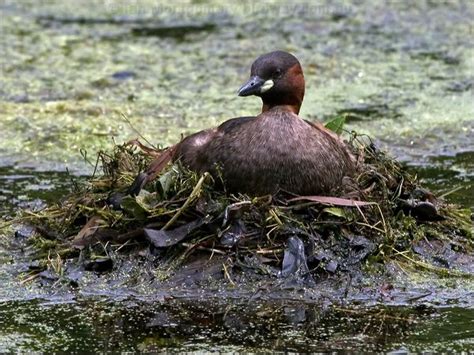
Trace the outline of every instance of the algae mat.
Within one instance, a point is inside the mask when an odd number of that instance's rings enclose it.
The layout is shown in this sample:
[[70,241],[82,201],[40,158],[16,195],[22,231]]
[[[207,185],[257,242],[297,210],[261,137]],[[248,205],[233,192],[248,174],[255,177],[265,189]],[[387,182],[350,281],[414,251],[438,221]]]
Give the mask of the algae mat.
[[426,162],[427,157],[473,151],[474,107],[472,98],[474,71],[472,36],[473,3],[469,1],[456,1],[435,5],[428,2],[369,2],[358,4],[343,2],[332,5],[310,2],[299,2],[293,5],[279,2],[227,4],[219,1],[199,2],[183,2],[176,6],[154,1],[118,1],[102,3],[95,1],[61,2],[7,1],[1,3],[2,19],[0,25],[2,54],[1,63],[0,118],[2,126],[0,145],[4,163],[21,161],[38,166],[53,162],[66,163],[77,170],[82,148],[93,155],[99,148],[112,147],[111,136],[119,142],[137,136],[121,115],[126,114],[135,127],[155,144],[168,144],[178,141],[181,134],[212,126],[229,118],[257,113],[260,105],[257,99],[236,98],[236,91],[247,78],[250,64],[260,54],[277,48],[293,52],[301,61],[305,70],[308,88],[301,115],[309,119],[324,119],[338,113],[347,114],[355,130],[368,133],[384,141],[405,160]]

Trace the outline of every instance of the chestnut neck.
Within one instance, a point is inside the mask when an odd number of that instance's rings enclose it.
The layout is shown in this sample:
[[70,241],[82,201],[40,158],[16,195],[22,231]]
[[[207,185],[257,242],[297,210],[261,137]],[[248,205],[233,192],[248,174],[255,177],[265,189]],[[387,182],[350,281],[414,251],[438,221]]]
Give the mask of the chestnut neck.
[[301,103],[297,104],[272,104],[264,101],[262,107],[262,113],[263,113],[272,109],[278,109],[278,110],[291,112],[297,115],[299,114]]
[[282,93],[279,95],[274,95],[270,97],[262,97],[262,113],[272,109],[276,108],[283,111],[288,111],[298,115],[301,107],[304,95],[304,88],[297,90],[290,93]]

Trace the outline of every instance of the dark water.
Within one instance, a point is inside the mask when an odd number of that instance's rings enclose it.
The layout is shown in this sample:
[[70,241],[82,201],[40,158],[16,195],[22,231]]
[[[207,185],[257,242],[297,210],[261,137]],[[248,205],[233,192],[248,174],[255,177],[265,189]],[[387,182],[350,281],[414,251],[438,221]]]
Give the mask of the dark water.
[[74,188],[78,188],[84,179],[79,176],[72,175],[68,172],[48,171],[37,171],[36,169],[5,166],[7,167],[0,167],[0,201],[2,201],[0,209],[0,214],[5,217],[14,215],[17,210],[24,208],[38,209],[58,200],[72,192]]
[[[63,171],[66,165],[76,172],[85,170],[79,150],[93,162],[96,150],[113,146],[111,137],[119,142],[137,137],[137,133],[121,116],[126,113],[133,127],[154,143],[172,144],[184,133],[215,125],[230,117],[258,113],[259,100],[235,98],[237,88],[247,77],[249,64],[258,54],[278,48],[294,52],[303,62],[308,87],[301,115],[311,119],[325,119],[338,113],[347,115],[348,128],[369,134],[416,172],[425,186],[454,203],[474,209],[474,64],[473,25],[474,7],[471,1],[364,2],[350,1],[331,4],[323,2],[257,4],[244,1],[236,5],[196,1],[182,7],[154,1],[18,1],[0,0],[0,69],[0,224],[11,219],[20,208],[38,208],[63,196],[82,180]],[[0,233],[0,352],[59,351],[302,351],[356,350],[373,351],[468,351],[474,348],[473,286],[471,280],[457,280],[445,283],[447,297],[438,302],[422,297],[400,303],[386,300],[335,305],[326,302],[310,304],[296,300],[252,302],[223,299],[154,299],[105,288],[88,295],[72,288],[44,287],[35,282],[21,283],[20,279],[29,270],[23,244],[4,231]]]
[[126,351],[277,351],[309,352],[347,350],[368,351],[441,351],[446,352],[468,350],[474,346],[474,310],[452,307],[437,309],[423,306],[413,307],[355,307],[308,305],[295,302],[244,303],[222,300],[210,303],[206,301],[169,300],[160,304],[135,301],[109,302],[97,299],[55,302],[29,301],[12,301],[0,304],[0,351],[79,351],[83,352]]
[[429,163],[422,166],[411,166],[410,170],[418,176],[422,184],[431,190],[436,192],[438,196],[446,195],[446,199],[451,202],[456,203],[474,210],[474,152],[466,152],[448,156],[439,156],[430,159]]

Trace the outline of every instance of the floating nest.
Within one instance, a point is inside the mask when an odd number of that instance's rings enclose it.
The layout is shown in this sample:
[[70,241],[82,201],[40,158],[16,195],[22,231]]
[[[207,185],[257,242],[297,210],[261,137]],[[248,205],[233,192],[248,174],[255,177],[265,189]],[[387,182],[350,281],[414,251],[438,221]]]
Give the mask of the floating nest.
[[[426,270],[449,276],[473,277],[472,263],[462,256],[471,255],[473,246],[471,212],[445,202],[419,186],[415,176],[411,175],[396,161],[375,147],[368,138],[352,133],[349,143],[359,159],[360,169],[356,177],[345,179],[336,196],[296,196],[283,192],[277,195],[253,197],[242,194],[227,194],[222,188],[222,181],[208,174],[199,175],[178,164],[168,163],[169,150],[153,150],[135,142],[116,146],[111,153],[99,152],[96,172],[86,183],[75,185],[75,192],[41,211],[24,211],[20,223],[32,226],[35,232],[29,239],[34,258],[39,259],[39,267],[26,276],[32,278],[44,269],[60,273],[64,260],[69,259],[84,266],[86,270],[105,271],[115,267],[114,261],[123,256],[152,257],[157,278],[168,279],[181,268],[197,259],[218,260],[218,271],[232,284],[237,283],[243,270],[252,270],[252,274],[274,278],[290,278],[310,284],[332,274],[380,271],[389,263],[395,263],[404,270]],[[135,197],[127,192],[139,173],[151,166],[158,166],[156,177],[146,184]]]

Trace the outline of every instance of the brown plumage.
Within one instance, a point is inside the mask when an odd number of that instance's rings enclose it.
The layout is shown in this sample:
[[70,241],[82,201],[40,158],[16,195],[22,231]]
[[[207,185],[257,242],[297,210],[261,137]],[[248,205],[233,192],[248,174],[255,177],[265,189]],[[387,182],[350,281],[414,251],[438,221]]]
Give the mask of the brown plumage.
[[238,91],[240,96],[256,95],[261,97],[263,102],[262,113],[255,117],[241,117],[228,120],[216,128],[205,130],[187,137],[177,145],[173,157],[174,161],[179,159],[191,169],[200,172],[208,171],[214,174],[220,169],[228,191],[247,193],[256,195],[274,193],[283,190],[301,195],[327,194],[341,183],[343,177],[352,174],[355,168],[354,158],[339,137],[317,123],[311,123],[302,119],[298,115],[304,95],[304,78],[301,66],[297,59],[290,54],[282,51],[276,51],[261,56],[252,64],[250,80]]

